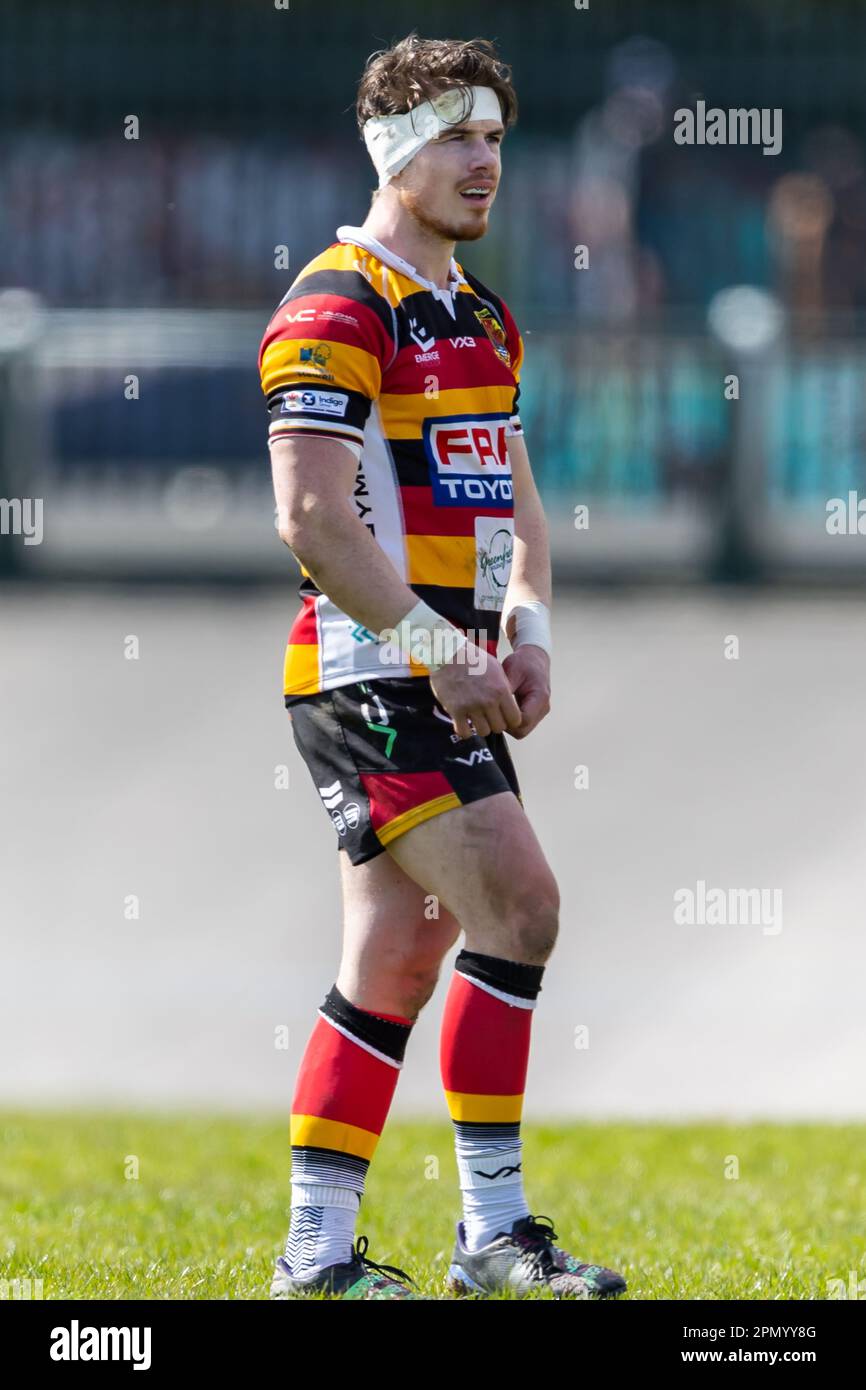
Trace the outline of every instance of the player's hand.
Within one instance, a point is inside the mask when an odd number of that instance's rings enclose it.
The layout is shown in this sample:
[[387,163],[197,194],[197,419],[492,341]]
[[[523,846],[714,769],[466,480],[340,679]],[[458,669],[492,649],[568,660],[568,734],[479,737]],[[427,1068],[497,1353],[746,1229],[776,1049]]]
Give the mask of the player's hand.
[[518,728],[507,730],[516,738],[525,738],[550,711],[550,657],[542,647],[527,642],[507,655],[502,662],[502,668],[508,679],[522,713],[522,722]]
[[455,732],[462,738],[469,738],[475,734],[484,737],[491,733],[513,732],[521,725],[522,715],[503,667],[495,657],[479,648],[479,657],[471,662],[458,659],[466,656],[466,647],[457,652],[457,658],[430,675],[430,684],[435,698],[452,719]]

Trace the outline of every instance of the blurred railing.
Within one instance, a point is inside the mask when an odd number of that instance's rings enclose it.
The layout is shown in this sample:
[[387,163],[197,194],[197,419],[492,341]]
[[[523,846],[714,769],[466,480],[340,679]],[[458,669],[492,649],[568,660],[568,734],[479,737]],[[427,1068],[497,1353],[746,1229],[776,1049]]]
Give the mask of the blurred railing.
[[[650,573],[734,576],[747,558],[747,571],[780,576],[795,570],[847,575],[863,570],[866,535],[828,533],[828,502],[866,488],[866,349],[859,323],[792,323],[761,362],[736,362],[699,321],[681,319],[639,329],[534,329],[527,337],[520,409],[535,472],[548,512],[555,563],[561,575]],[[37,545],[11,533],[0,537],[7,568],[21,575],[173,575],[233,579],[292,574],[293,560],[276,535],[266,436],[266,414],[255,365],[268,311],[41,311],[33,305],[29,331],[22,330],[19,301],[16,333],[0,336],[0,474],[4,495],[42,499],[44,534]],[[725,399],[725,378],[739,373],[739,399]]]

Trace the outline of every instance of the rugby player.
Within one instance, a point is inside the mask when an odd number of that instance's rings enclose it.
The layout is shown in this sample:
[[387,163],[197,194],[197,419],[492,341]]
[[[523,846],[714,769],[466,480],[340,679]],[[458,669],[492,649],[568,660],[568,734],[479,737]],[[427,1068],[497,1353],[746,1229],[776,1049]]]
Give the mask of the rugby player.
[[[295,740],[337,833],[344,909],[344,940],[339,972],[318,1012],[297,1076],[291,1114],[291,1222],[284,1255],[277,1258],[271,1296],[417,1297],[404,1270],[368,1259],[366,1237],[353,1238],[366,1175],[387,1117],[412,1027],[436,986],[442,959],[464,931],[441,1022],[440,1072],[454,1131],[462,1204],[447,1284],[455,1294],[549,1287],[557,1297],[607,1297],[626,1289],[620,1274],[562,1251],[550,1218],[531,1213],[524,1194],[520,1126],[533,1014],[558,929],[559,889],[526,813],[505,737],[526,738],[549,712],[551,575],[545,518],[533,479],[517,408],[524,343],[507,305],[454,259],[455,244],[484,236],[500,179],[500,144],[518,109],[509,71],[488,41],[423,40],[414,34],[368,60],[358,91],[357,122],[380,180],[363,227],[340,226],[334,243],[303,267],[268,324],[259,353],[280,534],[301,565],[300,606],[286,647],[284,694]],[[501,662],[496,658],[501,627],[513,647]]]

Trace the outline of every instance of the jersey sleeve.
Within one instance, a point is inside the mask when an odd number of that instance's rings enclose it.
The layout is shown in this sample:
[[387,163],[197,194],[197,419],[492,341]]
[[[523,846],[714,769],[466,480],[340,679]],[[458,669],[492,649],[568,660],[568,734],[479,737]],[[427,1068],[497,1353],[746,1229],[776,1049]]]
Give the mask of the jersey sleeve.
[[364,295],[356,298],[337,288],[323,287],[321,274],[296,282],[271,319],[259,351],[259,373],[269,415],[268,443],[288,437],[310,436],[333,439],[346,445],[356,457],[360,458],[365,426],[372,404],[380,393],[383,369],[393,353],[393,342],[386,325],[386,317],[363,281]]
[[507,436],[522,435],[523,430],[518,411],[518,405],[520,393],[520,378],[524,355],[524,343],[515,321],[504,302],[502,308],[507,342],[515,386],[510,416],[505,431]]

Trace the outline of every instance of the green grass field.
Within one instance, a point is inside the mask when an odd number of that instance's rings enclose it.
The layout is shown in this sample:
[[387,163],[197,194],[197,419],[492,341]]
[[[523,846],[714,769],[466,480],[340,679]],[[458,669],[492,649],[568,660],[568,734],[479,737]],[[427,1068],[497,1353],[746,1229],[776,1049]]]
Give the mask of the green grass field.
[[[828,1280],[866,1277],[866,1177],[862,1161],[866,1125],[538,1124],[526,1120],[523,1126],[525,1187],[532,1212],[553,1218],[558,1244],[584,1259],[607,1264],[626,1275],[630,1297],[641,1299],[827,1299]],[[184,1118],[89,1112],[51,1113],[7,1111],[0,1114],[0,1279],[41,1279],[44,1299],[264,1299],[276,1255],[282,1252],[288,1227],[290,1159],[287,1120],[196,1115]],[[404,1268],[425,1292],[442,1295],[460,1202],[450,1125],[392,1120],[386,1127],[370,1170],[356,1232],[369,1236],[368,1257]]]

